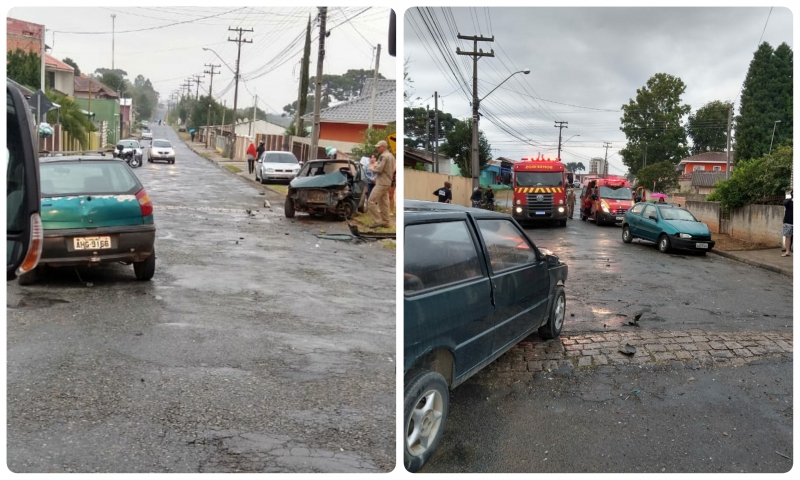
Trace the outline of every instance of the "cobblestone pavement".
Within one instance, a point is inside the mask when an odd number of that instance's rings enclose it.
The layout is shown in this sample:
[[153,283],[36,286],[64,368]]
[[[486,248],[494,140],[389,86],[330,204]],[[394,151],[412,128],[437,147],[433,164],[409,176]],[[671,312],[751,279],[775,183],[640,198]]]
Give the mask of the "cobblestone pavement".
[[[729,333],[706,332],[697,329],[682,331],[664,331],[652,330],[625,332],[593,333],[563,336],[557,339],[544,341],[534,334],[521,342],[475,376],[474,380],[479,383],[497,385],[526,379],[537,372],[567,368],[588,368],[605,365],[650,364],[670,362],[687,362],[699,367],[737,367],[765,357],[782,357],[791,359],[793,351],[792,333],[744,331]],[[636,346],[636,354],[630,357],[618,351],[626,344]]]

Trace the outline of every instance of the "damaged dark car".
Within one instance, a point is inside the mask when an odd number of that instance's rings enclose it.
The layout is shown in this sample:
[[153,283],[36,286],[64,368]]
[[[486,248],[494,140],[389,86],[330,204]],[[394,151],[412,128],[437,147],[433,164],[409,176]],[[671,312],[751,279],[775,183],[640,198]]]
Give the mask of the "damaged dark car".
[[357,212],[364,212],[366,208],[367,181],[360,164],[349,160],[339,159],[323,159],[306,162],[296,177],[290,183],[285,201],[284,210],[286,218],[294,218],[296,212],[303,212],[318,216],[330,214],[346,219],[350,218]]

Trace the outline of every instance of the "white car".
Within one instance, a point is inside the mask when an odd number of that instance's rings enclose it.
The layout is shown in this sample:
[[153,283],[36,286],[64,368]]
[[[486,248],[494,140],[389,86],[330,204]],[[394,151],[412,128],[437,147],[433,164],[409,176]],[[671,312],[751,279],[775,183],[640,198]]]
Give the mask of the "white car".
[[148,162],[152,163],[157,160],[161,161],[165,161],[170,164],[174,164],[176,155],[173,147],[169,141],[165,139],[153,139],[148,149]]
[[134,151],[134,157],[141,162],[143,155],[143,149],[141,145],[138,140],[132,139],[127,139],[123,140],[120,140],[115,147],[113,154],[114,157],[121,157],[127,154],[132,150]]
[[256,180],[263,184],[267,183],[268,180],[284,180],[289,181],[297,175],[301,168],[300,164],[295,156],[292,152],[278,151],[265,151],[258,160],[255,169],[255,174]]
[[142,131],[142,137],[141,135],[142,140],[148,139],[152,141],[153,137],[151,130],[148,129],[150,128],[144,128]]

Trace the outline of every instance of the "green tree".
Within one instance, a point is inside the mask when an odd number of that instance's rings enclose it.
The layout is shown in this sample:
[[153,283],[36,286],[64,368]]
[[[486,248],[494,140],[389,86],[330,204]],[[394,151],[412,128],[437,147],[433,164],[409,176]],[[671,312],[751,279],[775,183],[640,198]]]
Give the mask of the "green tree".
[[70,66],[74,69],[74,76],[80,76],[81,74],[80,68],[78,66],[76,62],[69,57],[62,59],[64,63]]
[[[435,118],[435,112],[426,110],[423,106],[414,108],[404,107],[404,145],[414,148],[425,148],[426,141],[430,140],[430,148],[433,149],[434,141],[434,137],[436,133]],[[451,114],[440,111],[438,116],[439,118],[439,141],[441,143],[448,133],[452,132],[458,120],[453,118]],[[427,122],[426,115],[428,116]]]
[[41,65],[40,56],[33,52],[26,52],[21,49],[18,49],[13,52],[7,54],[7,77],[24,86],[34,89],[41,84],[40,71]]
[[666,160],[640,168],[636,175],[639,185],[645,186],[648,190],[652,189],[652,191],[666,193],[679,188],[679,173],[672,162]]
[[776,134],[777,139],[792,138],[785,133],[792,132],[792,54],[788,45],[782,44],[779,48],[780,54],[764,41],[755,52],[747,73],[742,90],[739,114],[735,118],[735,137],[734,160],[753,159],[768,153],[775,121],[780,120]]
[[[106,70],[106,71],[97,77],[99,81],[108,87],[115,91],[121,95],[125,88],[125,77],[116,72],[110,70]],[[100,70],[104,70],[106,69],[97,69]]]
[[631,99],[628,104],[622,106],[621,129],[627,136],[627,146],[619,151],[625,164],[634,175],[642,166],[646,154],[647,163],[658,163],[667,160],[675,165],[688,155],[689,149],[687,145],[686,130],[680,122],[682,117],[689,113],[691,106],[681,103],[681,95],[686,91],[686,86],[680,78],[664,73],[657,73],[648,80],[645,86],[637,90],[636,100]]
[[54,109],[47,113],[47,122],[55,125],[57,118],[63,129],[79,142],[82,148],[88,148],[88,133],[96,130],[96,128],[83,112],[81,108],[73,101],[71,97],[50,90],[46,92],[47,98],[60,106],[57,113]]
[[734,209],[751,204],[761,202],[764,197],[782,195],[787,191],[792,189],[790,181],[792,169],[793,148],[791,139],[786,139],[782,145],[773,148],[772,154],[749,160],[743,159],[738,162],[729,179],[719,181],[714,191],[708,195],[707,200],[721,202],[722,207],[726,209]]
[[374,128],[365,130],[362,142],[352,148],[350,154],[356,161],[364,156],[377,155],[377,149],[374,145],[382,140],[386,140],[388,136],[396,132],[396,123],[391,123],[384,129]]
[[688,117],[686,129],[688,135],[692,141],[691,153],[694,155],[706,152],[723,152],[727,150],[727,125],[729,108],[732,108],[732,102],[712,101],[699,109],[693,114]]
[[569,162],[565,164],[565,166],[566,170],[573,173],[580,171],[585,171],[586,167],[581,163],[583,162]]
[[[472,119],[465,121],[456,120],[454,129],[446,135],[446,143],[440,146],[440,152],[453,160],[460,170],[462,176],[472,178],[471,154],[472,150]],[[491,153],[490,145],[483,132],[479,130],[479,168],[483,169],[487,162],[491,157]]]
[[[314,99],[313,95],[307,95],[305,105],[301,115],[305,115],[309,113],[313,112]],[[291,103],[284,106],[283,109],[288,115],[294,116],[297,111],[297,99]],[[323,95],[321,105],[321,109],[324,109],[328,107],[330,102],[330,98]]]

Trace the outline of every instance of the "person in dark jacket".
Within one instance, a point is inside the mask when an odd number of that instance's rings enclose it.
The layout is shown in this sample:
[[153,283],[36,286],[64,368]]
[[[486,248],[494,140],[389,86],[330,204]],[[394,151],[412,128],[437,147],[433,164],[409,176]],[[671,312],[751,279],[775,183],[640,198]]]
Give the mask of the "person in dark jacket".
[[265,150],[264,143],[264,141],[260,141],[259,144],[259,145],[256,150],[257,154],[256,156],[256,160],[261,158],[261,157]]
[[489,185],[484,193],[484,195],[486,202],[486,206],[488,210],[494,210],[494,192],[491,187],[490,185]]
[[793,231],[793,191],[791,191],[787,199],[784,200],[785,213],[784,216],[782,230],[782,235],[784,238],[784,244],[785,252],[781,255],[784,257],[789,257],[791,251]]
[[438,203],[452,203],[452,197],[451,186],[452,186],[450,182],[444,182],[444,187],[436,190],[432,194],[438,197]]
[[482,191],[481,191],[480,187],[476,187],[473,192],[470,199],[471,199],[473,208],[480,208],[482,203],[483,195]]

